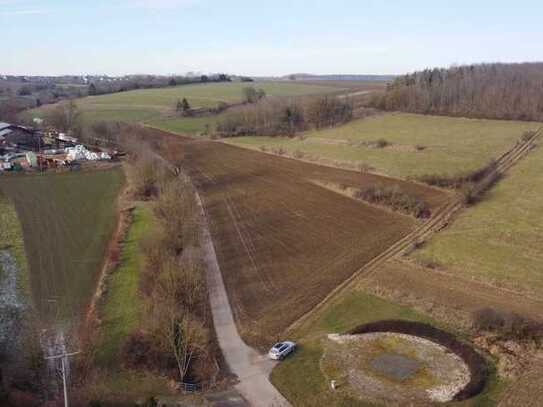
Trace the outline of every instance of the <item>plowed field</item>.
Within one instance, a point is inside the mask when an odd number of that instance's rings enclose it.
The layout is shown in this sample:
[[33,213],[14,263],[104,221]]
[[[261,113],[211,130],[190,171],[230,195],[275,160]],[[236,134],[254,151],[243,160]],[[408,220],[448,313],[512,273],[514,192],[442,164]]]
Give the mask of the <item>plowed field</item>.
[[356,186],[372,184],[399,184],[401,188],[418,194],[435,209],[447,201],[447,194],[424,186],[382,177],[323,167],[237,148],[220,143],[185,139],[155,130],[148,130],[148,136],[161,139],[161,154],[170,160],[181,164],[193,177],[204,200],[219,261],[240,330],[245,340],[256,345],[267,345],[291,323],[313,307],[333,289],[368,261],[411,231],[417,225],[414,219],[362,203],[315,185],[313,180]]

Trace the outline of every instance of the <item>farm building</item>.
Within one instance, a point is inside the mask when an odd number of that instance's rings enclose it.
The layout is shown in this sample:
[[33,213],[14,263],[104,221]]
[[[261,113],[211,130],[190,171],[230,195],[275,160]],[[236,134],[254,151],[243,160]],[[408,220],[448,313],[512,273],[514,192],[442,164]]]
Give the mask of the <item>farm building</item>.
[[41,134],[33,129],[17,125],[1,122],[0,123],[0,143],[4,146],[17,146],[22,149],[36,151],[39,149],[42,143]]

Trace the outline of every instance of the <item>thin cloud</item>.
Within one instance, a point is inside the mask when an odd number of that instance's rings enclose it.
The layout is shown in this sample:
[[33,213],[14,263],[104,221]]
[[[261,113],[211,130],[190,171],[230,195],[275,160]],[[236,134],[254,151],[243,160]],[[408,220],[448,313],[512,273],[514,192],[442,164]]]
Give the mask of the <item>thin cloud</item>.
[[141,8],[157,10],[164,10],[180,8],[189,7],[194,5],[200,2],[199,0],[131,0],[127,2],[127,3],[134,7]]
[[16,10],[0,11],[0,15],[8,16],[25,15],[41,15],[46,14],[49,12],[47,10],[37,9],[28,9],[26,10]]

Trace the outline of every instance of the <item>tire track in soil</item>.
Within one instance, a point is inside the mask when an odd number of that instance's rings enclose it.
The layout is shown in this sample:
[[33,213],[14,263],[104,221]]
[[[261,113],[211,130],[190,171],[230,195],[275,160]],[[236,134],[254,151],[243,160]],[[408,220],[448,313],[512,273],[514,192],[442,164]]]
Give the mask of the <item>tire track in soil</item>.
[[[457,194],[452,201],[442,206],[426,221],[409,234],[372,259],[327,295],[320,303],[289,326],[285,332],[291,332],[295,330],[315,315],[326,305],[353,284],[360,277],[367,278],[375,273],[388,261],[401,256],[418,243],[426,240],[436,233],[448,226],[448,225],[465,205],[462,195]],[[523,142],[519,142],[512,148],[497,158],[495,169],[479,183],[479,188],[483,187],[485,179],[497,175],[502,175],[533,149],[542,133],[543,127],[540,127],[530,138]]]
[[529,371],[515,382],[508,387],[505,395],[497,407],[538,407],[543,405],[543,361],[539,360],[536,366]]

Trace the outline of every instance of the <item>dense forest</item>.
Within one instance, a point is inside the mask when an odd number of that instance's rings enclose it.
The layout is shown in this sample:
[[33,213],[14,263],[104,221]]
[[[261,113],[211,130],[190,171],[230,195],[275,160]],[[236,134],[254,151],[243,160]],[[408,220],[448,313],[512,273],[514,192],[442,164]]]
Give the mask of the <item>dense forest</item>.
[[532,63],[510,64],[493,63],[464,66],[454,66],[447,69],[429,69],[397,77],[387,88],[385,94],[375,96],[371,102],[372,106],[386,110],[394,110],[430,114],[439,114],[470,117],[500,119],[530,120],[543,121],[543,63]]

